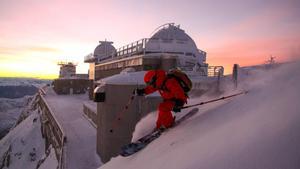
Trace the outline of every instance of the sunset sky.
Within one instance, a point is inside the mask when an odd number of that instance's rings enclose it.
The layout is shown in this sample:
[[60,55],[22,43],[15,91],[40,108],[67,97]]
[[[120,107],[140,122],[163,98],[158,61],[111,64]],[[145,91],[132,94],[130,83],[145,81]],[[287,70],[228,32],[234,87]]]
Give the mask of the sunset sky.
[[276,56],[276,61],[286,61],[300,57],[300,0],[294,0],[200,0],[151,0],[147,1],[135,0],[48,0],[0,0],[0,77],[28,77],[51,78],[57,77],[59,72],[58,61],[72,61],[78,63],[77,73],[87,73],[88,64],[83,63],[84,56],[92,52],[97,45],[99,40],[106,40],[113,41],[116,48],[143,38],[149,38],[154,29],[165,23],[172,22],[180,25],[195,41],[199,49],[207,51],[207,64],[212,65],[221,65],[225,67],[225,72],[230,73],[233,63],[237,63],[243,66],[264,63],[271,55]]

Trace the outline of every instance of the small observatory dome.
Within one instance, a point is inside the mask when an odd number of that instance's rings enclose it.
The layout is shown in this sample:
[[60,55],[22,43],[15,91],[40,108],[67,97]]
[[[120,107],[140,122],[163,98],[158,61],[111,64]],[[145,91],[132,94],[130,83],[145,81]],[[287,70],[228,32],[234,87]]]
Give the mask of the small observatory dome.
[[111,57],[112,53],[116,52],[116,50],[114,46],[113,45],[112,46],[113,42],[105,41],[99,41],[100,44],[96,47],[94,51],[94,55],[95,59],[97,59],[99,61],[106,59],[110,57]]

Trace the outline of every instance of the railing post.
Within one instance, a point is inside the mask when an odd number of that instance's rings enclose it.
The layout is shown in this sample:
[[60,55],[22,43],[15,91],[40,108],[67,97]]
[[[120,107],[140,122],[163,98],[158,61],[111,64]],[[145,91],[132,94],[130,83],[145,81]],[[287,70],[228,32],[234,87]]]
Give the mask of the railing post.
[[238,84],[238,69],[239,65],[238,64],[234,64],[233,69],[232,77],[233,79],[234,87],[237,88]]

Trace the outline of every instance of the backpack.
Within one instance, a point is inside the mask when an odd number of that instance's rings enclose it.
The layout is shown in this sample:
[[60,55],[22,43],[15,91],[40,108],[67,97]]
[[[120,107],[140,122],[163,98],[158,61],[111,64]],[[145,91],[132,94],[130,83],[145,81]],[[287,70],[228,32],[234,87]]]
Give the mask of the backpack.
[[171,78],[175,78],[178,82],[186,94],[187,93],[192,89],[192,82],[186,74],[180,70],[176,69],[172,69],[174,70],[170,70],[167,74],[167,79]]

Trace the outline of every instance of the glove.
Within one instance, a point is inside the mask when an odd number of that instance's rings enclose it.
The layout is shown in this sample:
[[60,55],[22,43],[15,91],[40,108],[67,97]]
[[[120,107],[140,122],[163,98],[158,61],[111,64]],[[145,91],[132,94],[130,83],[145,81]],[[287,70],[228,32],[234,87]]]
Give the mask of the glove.
[[180,99],[175,99],[173,100],[175,104],[174,108],[175,107],[182,107],[184,105],[184,101]]
[[181,107],[174,106],[173,109],[174,112],[176,113],[181,112]]
[[184,104],[184,101],[179,99],[175,99],[173,100],[175,104],[173,108],[173,111],[176,113],[181,112],[181,109]]
[[145,94],[145,89],[136,89],[135,92],[137,96],[144,96]]

